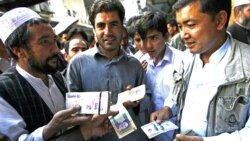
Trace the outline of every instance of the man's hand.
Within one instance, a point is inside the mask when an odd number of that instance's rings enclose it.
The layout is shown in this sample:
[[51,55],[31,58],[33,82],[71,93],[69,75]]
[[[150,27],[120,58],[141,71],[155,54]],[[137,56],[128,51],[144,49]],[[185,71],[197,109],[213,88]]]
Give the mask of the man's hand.
[[180,141],[203,141],[203,138],[198,136],[190,136],[181,134],[177,134],[176,136],[176,140],[177,139]]
[[[138,106],[140,102],[141,101],[125,101],[127,102],[123,102],[123,106],[129,109],[129,108],[133,108]],[[126,88],[126,90],[131,90],[132,89],[132,85],[128,85]]]
[[90,121],[92,116],[82,115],[74,115],[78,112],[80,112],[80,106],[76,106],[69,109],[63,110],[62,110],[58,112],[54,115],[52,119],[45,127],[43,131],[43,134],[44,140],[47,140],[57,133],[59,131],[68,127],[78,125],[86,124]]
[[138,106],[140,102],[141,101],[132,101],[134,102],[130,101],[125,101],[127,102],[123,102],[123,106],[129,109],[129,108],[133,108]]
[[109,114],[105,115],[94,115],[89,123],[90,124],[84,124],[80,126],[82,135],[83,135],[85,140],[87,140],[91,138],[91,137],[95,137],[102,136],[111,131],[112,131],[112,127],[110,123],[108,118],[109,116],[113,116],[117,114],[118,114],[118,112],[112,111]]
[[172,117],[172,113],[170,108],[166,106],[164,108],[158,111],[153,112],[150,117],[150,121],[152,122],[153,121],[157,121],[155,122],[160,123],[162,120],[171,118]]

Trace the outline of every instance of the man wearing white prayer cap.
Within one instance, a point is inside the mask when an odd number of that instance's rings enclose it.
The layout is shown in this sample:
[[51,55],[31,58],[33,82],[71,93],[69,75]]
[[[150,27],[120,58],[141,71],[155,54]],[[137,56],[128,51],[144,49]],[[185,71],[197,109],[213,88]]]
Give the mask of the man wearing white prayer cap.
[[229,32],[231,33],[232,37],[236,39],[249,45],[250,45],[250,0],[235,0],[234,3],[234,9],[235,21],[228,29]]
[[10,68],[3,73],[0,77],[0,133],[7,137],[10,141],[19,140],[31,141],[56,140],[71,140],[75,141],[87,139],[94,136],[101,136],[109,131],[109,128],[104,124],[108,119],[108,115],[91,117],[93,116],[80,115],[74,116],[72,115],[79,111],[80,107],[78,106],[65,110],[65,98],[64,96],[67,91],[63,80],[61,74],[57,72],[58,60],[58,55],[60,51],[57,45],[57,38],[51,26],[36,13],[30,9],[22,7],[23,8],[16,8],[5,13],[0,19],[0,37],[12,58],[16,59],[16,66]]

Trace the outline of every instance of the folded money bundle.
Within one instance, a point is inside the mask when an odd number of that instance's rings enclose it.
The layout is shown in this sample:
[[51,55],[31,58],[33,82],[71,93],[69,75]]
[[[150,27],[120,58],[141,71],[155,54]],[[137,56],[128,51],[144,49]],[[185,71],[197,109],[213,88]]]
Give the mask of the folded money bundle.
[[107,91],[102,91],[104,92],[70,92],[66,93],[66,108],[70,108],[76,106],[74,105],[79,105],[81,106],[81,110],[79,114],[100,114],[98,115],[106,114],[109,112],[110,108],[110,100],[111,92]]
[[136,130],[137,130],[137,128],[129,113],[125,107],[121,104],[117,104],[112,106],[111,105],[111,110],[117,111],[118,109],[119,113],[116,116],[110,117],[109,118],[112,125],[119,139],[120,139],[128,135]]
[[130,90],[125,91],[118,94],[118,102],[114,105],[111,106],[111,110],[118,111],[120,113],[113,117],[109,117],[111,123],[119,139],[123,138],[124,137],[137,130],[137,128],[134,122],[126,108],[123,106],[123,102],[132,101],[130,102],[141,100],[145,95],[146,89],[145,85],[142,85],[135,87]]
[[179,128],[174,124],[172,122],[165,120],[167,121],[163,121],[160,123],[158,123],[154,121],[145,125],[144,125],[141,127],[144,132],[148,137],[150,139],[156,136],[169,131],[174,130]]

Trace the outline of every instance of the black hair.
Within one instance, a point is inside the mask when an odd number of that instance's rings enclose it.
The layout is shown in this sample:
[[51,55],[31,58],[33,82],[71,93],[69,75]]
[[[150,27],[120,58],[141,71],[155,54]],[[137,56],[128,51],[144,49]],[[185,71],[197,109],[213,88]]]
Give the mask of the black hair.
[[67,54],[69,54],[69,42],[71,41],[66,41],[64,45],[64,49]]
[[89,19],[94,29],[95,27],[95,18],[98,13],[105,12],[109,12],[114,11],[118,12],[118,14],[121,22],[122,24],[125,16],[125,10],[123,6],[119,0],[95,0],[93,4],[90,9],[89,15]]
[[167,24],[170,24],[172,26],[176,26],[178,29],[178,25],[176,19],[173,18],[169,20],[168,19]]
[[142,16],[143,15],[137,15],[139,16],[134,16],[130,18],[127,22],[127,27],[128,35],[133,38],[138,29],[137,27],[140,19]]
[[[227,15],[227,22],[226,20],[225,28],[227,28],[229,20],[231,13],[231,0],[200,0],[200,5],[201,3],[200,10],[201,12],[209,14],[212,18],[213,19],[215,19],[216,15],[221,11],[223,10],[226,11]],[[182,8],[188,5],[189,4],[193,3],[199,0],[178,0],[173,6],[174,11],[177,11]]]
[[148,12],[144,14],[141,18],[138,24],[138,32],[143,40],[146,39],[146,35],[148,31],[152,30],[156,30],[162,33],[163,37],[164,36],[166,35],[168,31],[167,30],[166,21],[165,16],[158,12]]
[[81,28],[77,27],[72,27],[74,28],[71,28],[67,34],[67,35],[68,40],[71,40],[73,36],[77,34],[81,35],[83,39],[87,42],[88,42],[88,37],[85,31]]

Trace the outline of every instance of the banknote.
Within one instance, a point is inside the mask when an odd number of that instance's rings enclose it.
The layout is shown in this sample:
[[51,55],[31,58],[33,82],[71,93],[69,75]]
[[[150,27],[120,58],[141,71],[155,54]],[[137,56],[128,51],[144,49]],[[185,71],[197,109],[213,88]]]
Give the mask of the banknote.
[[109,117],[111,123],[119,139],[120,139],[126,136],[136,130],[137,130],[137,128],[129,113],[126,109],[122,104],[118,104],[111,106],[111,110],[117,111],[118,109],[119,111],[119,112],[116,116],[112,117]]
[[76,105],[80,105],[81,106],[81,110],[79,114],[100,114],[100,115],[109,113],[110,107],[110,92],[108,91],[105,91],[101,92],[70,92],[66,93],[66,108],[70,108]]
[[155,121],[142,126],[143,127],[141,127],[144,132],[148,137],[150,139],[156,136],[169,131],[174,130],[179,128],[176,125],[169,121],[166,120],[160,123],[155,122]]
[[116,103],[122,103],[126,101],[136,101],[142,99],[145,95],[146,91],[146,87],[144,84],[133,88],[130,90],[128,90],[118,94],[118,102]]

